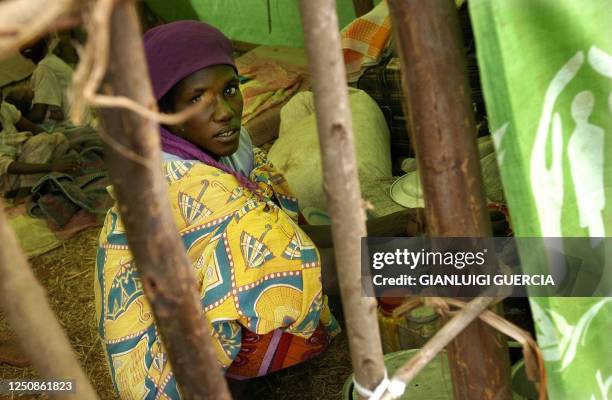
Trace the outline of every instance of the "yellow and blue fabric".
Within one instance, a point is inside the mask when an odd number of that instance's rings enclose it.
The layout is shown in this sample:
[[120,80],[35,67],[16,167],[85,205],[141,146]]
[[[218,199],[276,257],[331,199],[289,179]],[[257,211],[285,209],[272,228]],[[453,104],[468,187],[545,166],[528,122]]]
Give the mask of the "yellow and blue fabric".
[[[202,307],[209,324],[219,366],[227,370],[241,349],[243,328],[259,336],[279,330],[303,338],[310,338],[321,322],[336,332],[337,325],[322,298],[319,254],[313,243],[297,224],[298,206],[283,177],[267,162],[263,153],[255,150],[255,166],[249,178],[260,187],[256,192],[243,189],[232,175],[200,162],[174,160],[163,164],[173,213],[198,283]],[[155,326],[152,310],[144,295],[139,275],[135,267],[116,205],[108,213],[100,236],[97,254],[95,291],[96,297],[96,311],[99,333],[104,344],[114,383],[122,399],[136,399],[179,398],[168,358]]]

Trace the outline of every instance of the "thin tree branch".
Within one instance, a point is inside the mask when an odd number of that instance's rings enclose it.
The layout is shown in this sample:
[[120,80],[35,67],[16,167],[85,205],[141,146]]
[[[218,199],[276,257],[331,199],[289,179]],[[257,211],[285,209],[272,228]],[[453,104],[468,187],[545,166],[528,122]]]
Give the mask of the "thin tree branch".
[[66,335],[55,316],[49,304],[45,291],[35,278],[14,234],[10,229],[4,211],[0,207],[0,267],[0,308],[6,313],[10,326],[15,332],[23,350],[32,362],[34,367],[44,379],[75,379],[76,392],[66,397],[81,400],[97,399],[97,396],[88,379],[80,366],[76,355],[72,349]]
[[74,17],[82,3],[75,0],[56,0],[52,1],[42,0],[6,0],[0,3],[0,29],[3,33],[0,37],[0,60],[16,52],[23,46],[48,33],[59,24]]
[[[167,185],[162,174],[158,124],[124,108],[98,108],[102,127],[115,141],[145,160],[144,164],[125,157],[113,149],[107,153],[106,162],[114,188],[127,237],[147,298],[152,307],[158,329],[172,365],[172,370],[184,399],[230,399],[229,392],[212,344],[208,324],[201,306],[194,274],[177,231],[167,193]],[[125,97],[147,109],[155,109],[155,101],[149,80],[135,5],[130,1],[121,1],[114,4],[106,31],[98,34],[108,35],[108,67],[102,84],[107,95]],[[109,7],[113,0],[100,0],[105,7]]]
[[377,304],[374,298],[361,296],[361,238],[366,236],[365,215],[358,180],[350,109],[340,42],[339,30],[334,0],[300,0],[300,7],[313,86],[323,167],[324,183],[328,209],[332,222],[332,234],[339,282],[353,367],[357,382],[369,389],[374,389],[382,380],[385,374],[377,316]]
[[366,14],[373,9],[374,5],[373,0],[352,0],[356,16],[360,17],[365,14]]

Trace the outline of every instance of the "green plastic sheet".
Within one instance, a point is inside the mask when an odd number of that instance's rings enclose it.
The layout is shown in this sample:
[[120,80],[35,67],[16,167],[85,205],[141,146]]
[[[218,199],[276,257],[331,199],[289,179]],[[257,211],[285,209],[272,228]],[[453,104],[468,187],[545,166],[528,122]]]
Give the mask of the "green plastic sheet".
[[[198,19],[213,24],[233,40],[265,45],[280,45],[292,47],[304,47],[302,28],[299,10],[299,2],[295,0],[163,0],[145,0],[151,9],[167,21],[172,21],[180,19]],[[336,0],[340,28],[354,20],[355,16],[352,0]],[[375,0],[374,4],[378,4],[381,0]]]
[[[607,241],[596,239],[612,235],[612,4],[609,0],[468,0],[473,25],[486,104],[505,191],[516,235],[528,237],[592,237],[587,248],[569,250],[569,252],[603,254],[596,293],[609,293],[611,277],[610,263],[612,255]],[[612,297],[574,298],[532,298],[531,302],[538,342],[543,351],[547,369],[550,399],[572,399],[601,400],[612,398]],[[535,272],[547,262],[547,254],[536,249],[519,249],[526,272]]]

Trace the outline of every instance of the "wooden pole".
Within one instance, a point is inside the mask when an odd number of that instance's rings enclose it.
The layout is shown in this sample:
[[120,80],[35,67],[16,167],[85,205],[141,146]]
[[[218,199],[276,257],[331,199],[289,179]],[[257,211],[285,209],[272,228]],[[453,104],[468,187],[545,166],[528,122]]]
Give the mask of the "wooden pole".
[[87,377],[81,368],[76,355],[72,349],[66,335],[55,316],[49,304],[45,291],[35,278],[14,234],[10,229],[3,210],[0,206],[0,307],[6,314],[10,326],[15,332],[23,350],[32,362],[35,369],[47,380],[74,379],[75,393],[66,393],[66,398],[92,400],[98,398]]
[[[230,399],[228,388],[212,347],[208,325],[199,299],[195,278],[172,215],[162,171],[158,125],[124,109],[104,108],[98,110],[102,126],[108,135],[139,157],[126,157],[112,148],[108,148],[106,162],[116,195],[131,251],[136,262],[146,296],[153,309],[157,327],[167,351],[183,399]],[[136,10],[133,2],[118,2],[112,14],[110,30],[111,34],[110,63],[103,87],[105,94],[126,96],[152,109],[157,109],[149,80]]]
[[374,5],[373,0],[353,0],[354,9],[355,11],[356,17],[359,17],[367,13],[374,8]]
[[[426,207],[425,211],[429,233],[433,237],[486,237],[492,235],[486,207],[476,143],[476,132],[457,13],[453,0],[388,0],[403,73],[403,89],[406,100],[405,105],[416,154]],[[480,321],[474,321],[448,346],[455,400],[482,399],[511,400],[509,361],[504,338]]]
[[300,0],[300,7],[313,87],[322,158],[324,182],[328,210],[332,221],[331,226],[336,262],[353,368],[357,382],[367,388],[374,389],[384,377],[384,367],[381,344],[376,312],[377,304],[374,298],[362,297],[360,260],[361,238],[366,236],[365,214],[363,208],[357,173],[351,117],[344,64],[341,50],[339,30],[334,0]]

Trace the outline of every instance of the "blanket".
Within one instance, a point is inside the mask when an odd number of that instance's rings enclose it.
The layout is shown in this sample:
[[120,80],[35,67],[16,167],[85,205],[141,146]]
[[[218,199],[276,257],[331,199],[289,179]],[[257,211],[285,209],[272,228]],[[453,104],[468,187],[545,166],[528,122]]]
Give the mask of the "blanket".
[[244,124],[251,120],[263,112],[284,102],[294,94],[299,88],[302,82],[302,77],[299,73],[288,70],[281,66],[278,62],[269,60],[259,64],[248,66],[244,66],[240,68],[240,74],[250,79],[240,86],[241,91],[244,99],[244,106],[242,120]]
[[62,243],[87,228],[100,225],[100,220],[94,215],[84,210],[80,210],[72,216],[68,222],[61,228],[47,219],[34,218],[28,215],[24,204],[16,206],[3,199],[2,206],[9,222],[11,228],[17,237],[21,248],[25,255],[30,258],[46,253],[62,245]]
[[45,218],[58,227],[64,227],[76,213],[82,209],[92,214],[102,216],[112,205],[112,200],[106,189],[111,184],[103,162],[104,150],[97,135],[90,129],[77,129],[64,132],[68,138],[72,148],[79,150],[78,154],[81,164],[80,170],[70,173],[49,173],[42,177],[32,189],[32,196],[27,205],[28,214],[33,217]]
[[348,82],[354,82],[358,80],[366,67],[376,65],[379,61],[385,50],[388,48],[391,36],[391,25],[387,3],[383,0],[372,10],[368,13],[356,19],[341,31],[341,41]]

